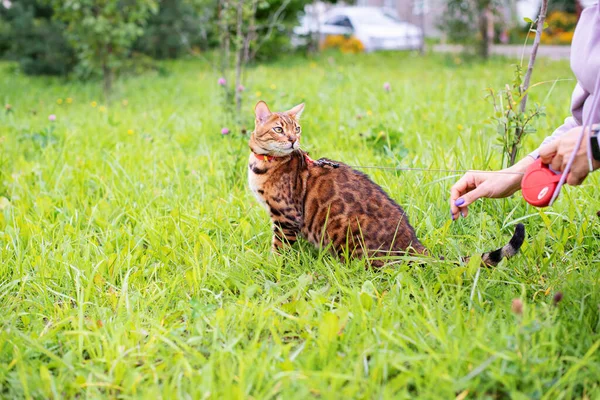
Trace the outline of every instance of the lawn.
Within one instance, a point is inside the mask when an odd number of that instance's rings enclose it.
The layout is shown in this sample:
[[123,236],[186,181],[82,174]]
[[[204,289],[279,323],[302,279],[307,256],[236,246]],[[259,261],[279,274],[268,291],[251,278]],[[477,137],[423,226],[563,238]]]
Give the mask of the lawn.
[[[518,193],[510,199],[477,201],[466,219],[450,222],[448,191],[460,173],[368,170],[373,179],[404,207],[425,246],[448,260],[417,267],[404,262],[392,268],[369,270],[361,260],[346,264],[301,242],[281,256],[271,256],[269,218],[246,186],[247,138],[224,116],[217,71],[205,60],[189,60],[162,64],[161,73],[150,72],[118,81],[113,102],[104,104],[100,84],[22,76],[9,64],[0,64],[0,103],[13,106],[0,114],[0,397],[65,398],[366,398],[598,398],[600,394],[600,300],[598,176],[592,176],[579,188],[566,188],[555,206],[541,211],[526,204]],[[405,54],[372,54],[356,56],[324,56],[310,60],[295,58],[250,68],[245,82],[243,122],[252,130],[254,102],[263,98],[273,110],[284,110],[304,100],[303,145],[315,158],[327,156],[353,165],[402,166],[448,169],[492,169],[500,166],[501,157],[484,88],[501,88],[512,81],[512,60],[494,59],[487,63],[469,63],[451,58]],[[568,115],[573,80],[550,83],[535,87],[529,101],[545,102],[547,116],[535,123],[539,131],[527,139],[522,154],[531,150]],[[528,236],[520,254],[491,270],[456,263],[460,256],[480,253],[506,243],[518,221],[525,224]],[[568,63],[540,60],[536,67],[533,82],[572,78]],[[511,309],[513,298],[523,302],[522,313]],[[556,306],[553,299],[559,291],[564,297]],[[221,135],[222,127],[231,128],[231,135]]]

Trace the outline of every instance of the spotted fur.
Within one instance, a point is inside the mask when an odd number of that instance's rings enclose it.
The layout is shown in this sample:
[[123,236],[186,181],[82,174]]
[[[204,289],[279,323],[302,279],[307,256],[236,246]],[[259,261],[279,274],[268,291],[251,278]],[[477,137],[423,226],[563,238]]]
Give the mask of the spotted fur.
[[[313,161],[299,147],[301,132],[299,117],[304,107],[303,103],[284,113],[271,113],[266,104],[261,101],[255,106],[256,122],[249,141],[251,151],[248,168],[249,186],[259,201],[269,211],[273,226],[272,250],[277,251],[285,244],[294,244],[300,235],[319,248],[327,247],[340,257],[367,257],[372,266],[381,267],[400,255],[429,255],[428,251],[417,238],[404,210],[366,175],[344,164],[324,159]],[[496,266],[502,258],[515,255],[524,240],[524,227],[519,223],[511,242],[499,250],[481,255],[485,265]]]

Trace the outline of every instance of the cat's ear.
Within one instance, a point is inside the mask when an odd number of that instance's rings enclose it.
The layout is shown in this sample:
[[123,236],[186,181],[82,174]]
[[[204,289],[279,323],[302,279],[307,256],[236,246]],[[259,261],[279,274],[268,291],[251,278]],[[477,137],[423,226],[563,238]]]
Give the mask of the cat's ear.
[[260,122],[266,121],[267,117],[271,115],[271,113],[267,105],[264,101],[260,100],[256,105],[255,108],[255,112],[256,120]]
[[287,113],[296,119],[300,119],[300,117],[304,109],[304,103],[302,103],[298,105],[287,111]]

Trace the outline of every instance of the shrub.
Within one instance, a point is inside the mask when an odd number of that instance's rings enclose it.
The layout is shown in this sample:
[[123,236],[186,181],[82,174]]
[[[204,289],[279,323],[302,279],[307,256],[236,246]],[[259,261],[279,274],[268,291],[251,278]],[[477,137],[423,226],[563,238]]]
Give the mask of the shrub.
[[546,20],[548,25],[548,29],[554,32],[570,32],[574,31],[578,20],[577,15],[568,13],[561,11],[555,11],[551,12]]
[[[541,44],[563,45],[567,45],[571,44],[578,18],[575,14],[569,13],[562,11],[552,11],[546,20],[545,28],[541,37]],[[510,43],[522,44],[527,36],[528,43],[532,42],[535,36],[535,32],[529,32],[529,25],[516,27],[510,32]]]
[[193,1],[189,0],[162,0],[159,6],[158,12],[150,17],[145,27],[143,35],[138,39],[134,46],[135,50],[148,55],[156,59],[176,58],[194,49],[206,49],[214,38],[214,25],[211,21],[215,18],[216,0]]
[[131,1],[109,0],[98,1],[92,0],[73,0],[66,2],[59,0],[48,0],[54,10],[56,19],[66,24],[68,38],[75,48],[80,63],[79,67],[92,73],[102,73],[104,84],[104,91],[107,98],[110,96],[114,74],[122,70],[130,56],[133,45],[138,38],[143,34],[143,27],[152,13],[156,11],[156,2],[152,0],[141,0]]
[[23,0],[19,2],[13,2],[10,9],[0,7],[0,46],[0,55],[3,49],[7,58],[18,61],[24,73],[34,75],[65,75],[72,71],[76,64],[76,58],[73,50],[63,35],[65,25],[52,19],[53,15],[51,8],[44,6],[41,2],[34,0]]
[[364,52],[364,46],[362,42],[357,38],[353,36],[348,37],[341,35],[328,35],[323,42],[321,47],[325,50],[328,49],[338,49],[344,53],[350,53],[354,54]]
[[553,11],[548,17],[547,22],[548,26],[545,30],[541,42],[545,44],[571,44],[575,28],[578,20],[576,14],[571,14],[561,11]]

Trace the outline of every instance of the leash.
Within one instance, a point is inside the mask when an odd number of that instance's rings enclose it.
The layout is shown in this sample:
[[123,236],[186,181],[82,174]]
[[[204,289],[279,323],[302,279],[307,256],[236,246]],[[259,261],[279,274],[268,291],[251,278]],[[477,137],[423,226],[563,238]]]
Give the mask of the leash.
[[432,169],[428,168],[406,167],[397,167],[375,166],[369,166],[349,165],[349,167],[359,169],[378,169],[385,170],[408,171],[433,172],[434,173],[468,173],[466,172],[475,173],[487,173],[498,174],[519,175],[523,175],[525,174],[520,172],[498,171],[470,170],[456,169]]
[[[378,166],[371,166],[349,165],[347,167],[358,169],[377,169],[384,170],[407,171],[414,171],[438,173],[465,173],[469,172],[474,173],[489,173],[496,174],[523,175],[525,174],[518,172],[498,171],[468,170],[464,169],[436,169],[416,167],[400,167]],[[308,153],[303,154],[308,164],[317,164],[321,166],[329,166],[334,168],[338,168],[339,164],[335,162],[323,159],[315,160],[309,157]],[[270,162],[280,157],[254,153],[254,157],[262,161]]]

